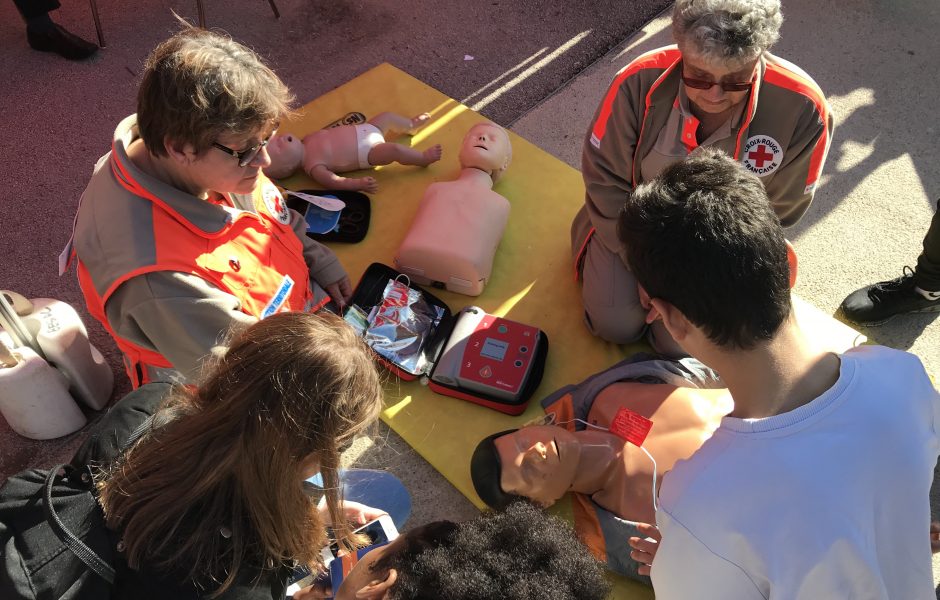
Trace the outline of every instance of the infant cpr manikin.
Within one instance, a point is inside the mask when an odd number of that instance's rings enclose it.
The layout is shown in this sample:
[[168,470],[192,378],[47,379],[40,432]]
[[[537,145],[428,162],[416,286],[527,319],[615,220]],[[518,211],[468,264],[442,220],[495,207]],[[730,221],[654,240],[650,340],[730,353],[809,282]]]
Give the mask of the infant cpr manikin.
[[427,167],[441,158],[441,147],[438,143],[422,151],[390,141],[402,134],[413,134],[430,120],[430,114],[424,113],[410,119],[394,113],[383,112],[361,124],[345,124],[313,132],[302,138],[289,134],[273,136],[267,148],[272,163],[263,170],[270,178],[286,178],[301,167],[308,176],[327,189],[336,190],[361,190],[374,194],[379,189],[375,177],[345,177],[340,174],[395,163]]
[[450,291],[473,296],[481,294],[490,277],[495,253],[508,219],[510,207],[507,199],[492,190],[493,185],[507,168],[511,159],[511,146],[507,131],[492,123],[481,123],[472,127],[463,140],[459,156],[462,171],[456,180],[431,184],[426,191],[410,228],[395,257],[398,270],[409,275],[415,283],[445,288]]

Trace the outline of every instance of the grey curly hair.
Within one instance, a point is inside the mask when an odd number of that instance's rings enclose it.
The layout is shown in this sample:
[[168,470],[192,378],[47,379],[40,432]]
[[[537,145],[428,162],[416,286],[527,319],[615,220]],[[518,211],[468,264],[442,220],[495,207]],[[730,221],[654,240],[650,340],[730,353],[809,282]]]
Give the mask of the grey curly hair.
[[677,0],[674,8],[672,26],[674,37],[681,50],[690,49],[702,55],[706,60],[727,63],[746,63],[755,59],[774,44],[779,38],[779,30],[783,21],[780,0]]

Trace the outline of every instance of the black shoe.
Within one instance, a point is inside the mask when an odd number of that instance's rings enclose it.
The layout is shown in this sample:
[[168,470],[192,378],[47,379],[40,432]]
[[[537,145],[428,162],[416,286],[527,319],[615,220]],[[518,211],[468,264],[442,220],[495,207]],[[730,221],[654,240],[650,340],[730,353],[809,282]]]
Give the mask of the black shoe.
[[91,56],[98,50],[98,46],[79,37],[66,30],[57,24],[53,23],[51,28],[40,31],[27,29],[27,37],[29,45],[35,50],[45,52],[54,52],[69,60],[82,60]]
[[913,313],[940,312],[940,293],[935,299],[931,300],[915,290],[914,271],[909,267],[905,267],[902,276],[894,280],[876,283],[858,290],[846,297],[840,307],[844,315],[853,322],[864,325],[879,325],[900,314]]

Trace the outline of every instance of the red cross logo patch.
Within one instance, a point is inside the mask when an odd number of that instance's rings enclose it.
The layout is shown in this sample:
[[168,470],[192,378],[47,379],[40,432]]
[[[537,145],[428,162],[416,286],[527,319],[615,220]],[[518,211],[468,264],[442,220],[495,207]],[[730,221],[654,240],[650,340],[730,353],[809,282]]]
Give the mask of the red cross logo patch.
[[761,177],[771,174],[781,166],[784,154],[782,146],[772,137],[765,135],[757,135],[749,137],[743,148],[742,157],[743,163],[747,169]]
[[262,194],[265,205],[269,214],[276,218],[279,222],[286,225],[290,222],[290,214],[285,201],[280,193],[273,184],[267,182],[264,186]]

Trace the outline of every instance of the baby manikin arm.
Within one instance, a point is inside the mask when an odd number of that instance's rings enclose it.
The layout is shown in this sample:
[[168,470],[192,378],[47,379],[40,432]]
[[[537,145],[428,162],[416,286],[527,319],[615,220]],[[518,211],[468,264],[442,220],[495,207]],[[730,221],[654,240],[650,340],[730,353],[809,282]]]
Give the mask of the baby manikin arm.
[[354,178],[349,178],[339,175],[328,169],[326,165],[319,163],[310,168],[306,173],[319,184],[329,189],[350,190],[363,190],[373,193],[377,190],[377,185],[373,177]]

